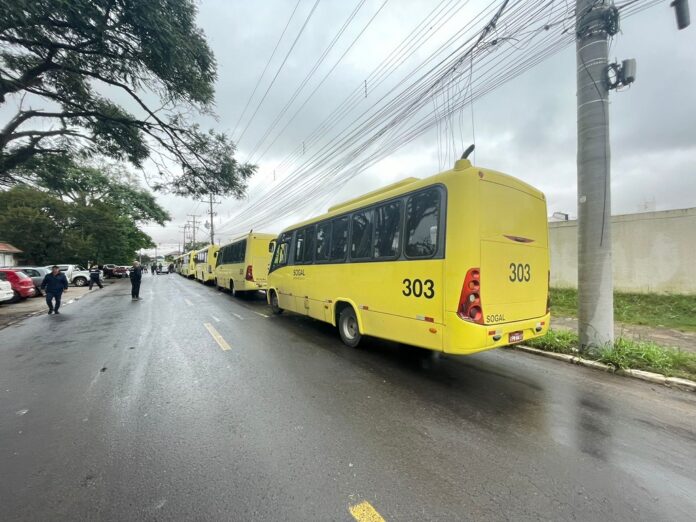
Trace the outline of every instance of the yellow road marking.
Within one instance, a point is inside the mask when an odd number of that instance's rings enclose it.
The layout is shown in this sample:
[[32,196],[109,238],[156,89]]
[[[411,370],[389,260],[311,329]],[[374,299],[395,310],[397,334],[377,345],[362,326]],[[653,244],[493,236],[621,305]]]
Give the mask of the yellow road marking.
[[384,518],[382,517],[368,501],[364,501],[356,505],[349,507],[349,511],[356,521],[361,522],[385,522]]
[[222,350],[226,351],[231,349],[231,347],[215,328],[209,323],[204,323],[204,325],[214,339]]

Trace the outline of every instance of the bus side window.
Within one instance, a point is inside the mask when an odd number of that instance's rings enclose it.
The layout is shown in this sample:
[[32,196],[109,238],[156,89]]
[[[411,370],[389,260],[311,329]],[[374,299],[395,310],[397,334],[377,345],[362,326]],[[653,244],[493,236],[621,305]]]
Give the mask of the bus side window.
[[365,259],[371,257],[372,253],[372,240],[373,218],[373,210],[368,210],[355,212],[352,216],[351,237],[351,242],[350,253],[351,259]]
[[317,262],[322,261],[328,261],[330,257],[330,246],[331,226],[331,222],[324,222],[317,225],[316,232],[316,239],[315,258]]
[[294,265],[303,264],[305,252],[305,240],[306,230],[299,230],[296,235],[295,246]]
[[270,271],[272,271],[283,266],[287,265],[288,261],[289,249],[292,242],[292,233],[286,233],[278,239],[272,261]]
[[303,257],[302,257],[304,264],[312,264],[314,260],[314,226],[309,226],[304,231],[304,239],[305,241]]
[[332,220],[331,251],[330,257],[331,261],[345,261],[347,248],[348,236],[348,216],[346,216]]
[[374,259],[387,258],[393,258],[398,257],[400,250],[400,243],[402,212],[402,201],[396,201],[377,207],[375,211]]
[[269,243],[268,251],[269,253],[273,253],[275,248],[275,240],[271,240]]
[[436,188],[431,188],[408,198],[406,210],[406,238],[405,255],[410,258],[425,258],[434,256],[437,251],[438,230],[440,215],[440,191]]

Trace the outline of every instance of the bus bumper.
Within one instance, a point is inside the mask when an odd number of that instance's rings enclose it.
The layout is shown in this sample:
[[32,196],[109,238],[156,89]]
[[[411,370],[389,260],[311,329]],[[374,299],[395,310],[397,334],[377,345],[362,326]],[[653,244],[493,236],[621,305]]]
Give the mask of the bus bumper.
[[[550,320],[550,313],[538,318],[500,324],[488,325],[482,325],[462,320],[455,312],[448,312],[447,327],[444,331],[443,348],[444,353],[460,355],[467,355],[512,344],[518,344],[530,339],[543,336],[548,332]],[[510,334],[522,332],[521,340],[510,342]]]

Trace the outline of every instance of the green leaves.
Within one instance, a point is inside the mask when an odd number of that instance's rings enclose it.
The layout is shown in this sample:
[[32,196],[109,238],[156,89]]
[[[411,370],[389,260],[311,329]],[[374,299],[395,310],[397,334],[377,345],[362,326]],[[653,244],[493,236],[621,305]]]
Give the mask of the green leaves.
[[[161,176],[157,186],[181,195],[228,194],[239,197],[245,193],[247,180],[254,170],[253,165],[239,165],[234,158],[235,146],[226,134],[203,131],[189,120],[197,113],[209,113],[213,103],[213,88],[216,77],[216,62],[202,32],[195,24],[196,9],[193,0],[16,0],[0,9],[0,109],[11,99],[15,100],[16,112],[4,110],[9,119],[0,123],[0,185],[10,186],[21,180],[33,158],[55,155],[104,156],[118,160],[125,160],[138,167],[152,166]],[[22,103],[26,96],[32,103]]]
[[138,249],[151,247],[151,238],[139,230],[132,219],[122,214],[118,207],[108,202],[97,201],[90,205],[74,202],[66,202],[55,196],[38,189],[20,185],[0,193],[0,236],[24,251],[23,256],[27,262],[41,265],[58,262],[86,264],[87,261],[129,263]]

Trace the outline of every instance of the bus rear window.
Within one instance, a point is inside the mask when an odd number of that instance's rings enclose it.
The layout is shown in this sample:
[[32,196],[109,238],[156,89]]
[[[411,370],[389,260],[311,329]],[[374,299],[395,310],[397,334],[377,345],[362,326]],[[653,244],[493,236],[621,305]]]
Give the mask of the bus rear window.
[[411,196],[407,201],[406,214],[406,236],[405,255],[410,258],[424,258],[433,257],[437,251],[438,231],[440,216],[440,192],[436,187]]

